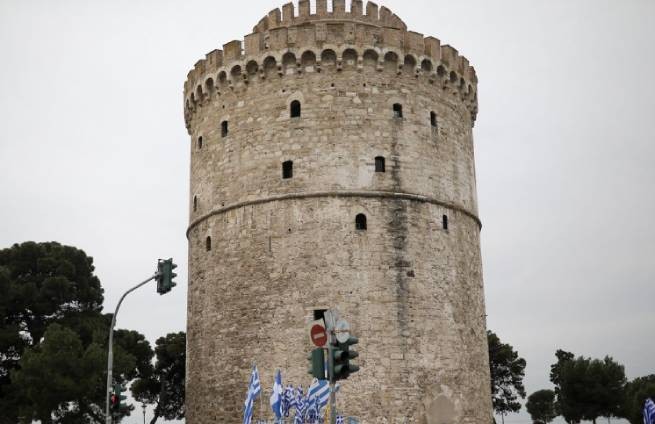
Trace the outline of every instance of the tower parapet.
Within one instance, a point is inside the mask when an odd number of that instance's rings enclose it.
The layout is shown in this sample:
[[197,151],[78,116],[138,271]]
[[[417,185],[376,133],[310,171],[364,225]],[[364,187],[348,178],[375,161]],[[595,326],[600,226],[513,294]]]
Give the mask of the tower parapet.
[[188,128],[196,108],[214,95],[221,95],[224,90],[234,90],[237,86],[246,87],[253,78],[281,77],[315,71],[334,70],[338,72],[344,70],[344,60],[356,64],[354,70],[362,72],[365,65],[380,72],[387,70],[400,76],[405,74],[415,78],[424,78],[439,88],[450,91],[459,97],[469,112],[473,124],[477,115],[477,77],[474,67],[453,47],[441,44],[439,39],[408,30],[404,22],[387,8],[368,1],[364,10],[362,0],[353,0],[350,10],[346,10],[344,0],[332,0],[332,10],[328,11],[328,0],[316,0],[316,12],[312,14],[309,0],[300,0],[296,15],[294,3],[287,3],[280,9],[274,9],[263,17],[244,40],[233,40],[210,52],[189,71],[184,87],[185,120]]

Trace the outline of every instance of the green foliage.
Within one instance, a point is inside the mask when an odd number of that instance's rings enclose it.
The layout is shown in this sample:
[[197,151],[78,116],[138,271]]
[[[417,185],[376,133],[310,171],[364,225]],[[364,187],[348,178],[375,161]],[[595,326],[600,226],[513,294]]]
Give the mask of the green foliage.
[[155,404],[154,416],[150,423],[155,423],[158,418],[162,417],[168,420],[184,418],[185,412],[184,404],[185,398],[185,373],[186,351],[186,335],[183,331],[176,333],[170,333],[156,341],[155,353],[156,357],[156,363],[150,375],[137,379],[131,386],[132,395],[138,401],[147,404]]
[[491,383],[492,402],[494,410],[499,414],[504,415],[510,412],[517,412],[522,408],[518,398],[525,398],[526,394],[523,384],[523,378],[525,373],[526,361],[518,355],[511,345],[502,343],[496,334],[488,330],[487,333],[490,365]]
[[619,415],[623,397],[623,393],[626,380],[623,366],[617,363],[611,357],[606,357],[602,360],[582,357],[574,358],[571,353],[558,350],[556,354],[558,362],[551,367],[551,380],[556,386],[555,391],[557,398],[557,409],[567,422],[577,423],[583,420],[595,421],[600,416],[610,417]]
[[636,378],[626,384],[624,392],[624,399],[620,411],[619,416],[627,419],[633,424],[643,424],[643,409],[645,401],[648,398],[655,400],[655,373],[647,376]]
[[527,398],[526,408],[533,421],[538,424],[546,424],[552,421],[558,415],[555,410],[555,393],[551,390],[543,389],[545,390],[540,390],[533,393]]
[[[20,416],[23,421],[40,420],[45,423],[103,422],[106,380],[107,343],[111,314],[101,315],[103,291],[98,279],[94,274],[93,260],[81,250],[53,242],[45,243],[25,242],[0,251],[0,359],[0,424],[17,423]],[[153,354],[149,344],[140,333],[119,329],[115,334],[114,365],[116,379],[120,382],[147,375]]]

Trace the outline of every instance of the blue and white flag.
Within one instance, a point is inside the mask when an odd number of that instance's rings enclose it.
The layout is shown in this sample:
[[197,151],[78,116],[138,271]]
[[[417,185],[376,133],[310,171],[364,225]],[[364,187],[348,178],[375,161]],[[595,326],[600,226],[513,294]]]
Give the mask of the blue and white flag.
[[308,389],[306,409],[306,421],[312,424],[316,423],[318,418],[318,414],[317,399],[315,395],[310,394],[309,389]]
[[316,398],[316,403],[317,413],[320,414],[320,412],[327,404],[329,400],[329,382],[326,380],[322,380],[314,379],[311,385],[308,390],[308,398]]
[[644,424],[655,424],[655,402],[650,398],[648,398],[645,402],[644,408],[643,411],[644,420]]
[[281,379],[281,373],[279,369],[276,371],[272,393],[270,399],[270,404],[273,411],[275,415],[275,417],[279,419],[282,415],[282,405],[283,389]]
[[283,411],[283,415],[287,418],[290,414],[290,410],[296,407],[296,400],[294,388],[291,384],[288,384],[285,390],[284,394]]
[[300,385],[297,390],[296,407],[296,412],[295,417],[294,424],[304,424],[305,409],[305,398],[304,400],[302,385]]
[[251,375],[246,399],[244,405],[244,409],[243,424],[250,424],[252,418],[254,406],[254,401],[259,395],[261,391],[261,388],[258,371],[255,364]]

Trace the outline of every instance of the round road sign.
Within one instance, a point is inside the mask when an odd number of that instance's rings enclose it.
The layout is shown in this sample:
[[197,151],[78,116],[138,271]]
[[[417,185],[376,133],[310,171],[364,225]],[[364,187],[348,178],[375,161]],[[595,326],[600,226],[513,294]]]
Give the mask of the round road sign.
[[324,327],[322,325],[316,324],[311,327],[310,334],[312,342],[318,347],[323,347],[327,342],[327,334]]

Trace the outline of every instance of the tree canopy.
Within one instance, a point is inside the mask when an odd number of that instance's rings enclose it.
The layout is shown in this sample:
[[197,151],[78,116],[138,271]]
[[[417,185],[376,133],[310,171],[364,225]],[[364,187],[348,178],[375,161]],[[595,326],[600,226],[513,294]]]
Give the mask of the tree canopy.
[[186,335],[185,332],[171,333],[157,340],[155,349],[156,361],[153,370],[149,376],[137,379],[130,388],[135,399],[146,404],[155,404],[154,416],[150,424],[154,424],[159,417],[170,420],[183,418],[185,414],[184,404],[185,400],[185,385]]
[[[79,249],[54,242],[41,243],[25,242],[0,251],[0,360],[0,424],[39,420],[44,423],[102,422],[104,418],[107,350],[107,343],[111,314],[102,314],[103,290],[94,272],[93,259]],[[135,378],[147,377],[151,369],[152,350],[144,336],[135,331],[115,330],[114,359],[115,378],[119,382],[126,382]]]
[[626,380],[623,366],[615,362],[612,358],[607,356],[603,360],[587,358],[581,356],[576,358],[569,352],[558,350],[556,354],[558,361],[551,366],[551,380],[555,385],[556,403],[558,412],[564,417],[567,422],[577,423],[583,420],[595,421],[600,416],[610,417],[619,416],[621,406],[623,402],[623,392]]
[[496,334],[488,330],[487,332],[490,366],[491,384],[492,402],[494,410],[501,415],[505,415],[510,412],[518,412],[521,407],[519,400],[525,398],[526,394],[523,384],[523,378],[525,373],[526,361],[518,355],[511,345],[502,343]]
[[540,390],[533,393],[527,398],[526,408],[535,424],[546,424],[552,421],[558,415],[555,409],[555,394],[553,390],[543,389],[545,390]]
[[619,416],[627,419],[632,424],[643,424],[643,408],[646,399],[650,398],[655,400],[655,373],[647,376],[636,378],[626,384],[624,392],[623,402],[621,406]]

